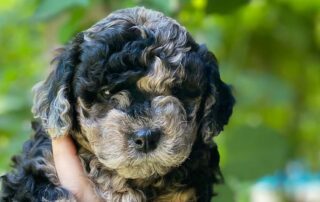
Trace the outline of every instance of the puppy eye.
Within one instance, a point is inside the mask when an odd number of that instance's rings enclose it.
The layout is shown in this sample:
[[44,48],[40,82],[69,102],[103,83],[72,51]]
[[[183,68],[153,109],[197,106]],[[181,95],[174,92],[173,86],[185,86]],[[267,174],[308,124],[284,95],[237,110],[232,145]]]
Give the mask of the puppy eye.
[[110,91],[109,90],[105,90],[103,91],[104,95],[109,96],[110,95]]
[[100,91],[99,92],[99,96],[103,99],[108,99],[113,95],[123,90],[124,90],[123,86],[119,84],[117,85],[115,85],[102,87]]
[[106,99],[110,98],[111,94],[111,89],[108,87],[104,87],[99,91],[99,95],[103,98]]

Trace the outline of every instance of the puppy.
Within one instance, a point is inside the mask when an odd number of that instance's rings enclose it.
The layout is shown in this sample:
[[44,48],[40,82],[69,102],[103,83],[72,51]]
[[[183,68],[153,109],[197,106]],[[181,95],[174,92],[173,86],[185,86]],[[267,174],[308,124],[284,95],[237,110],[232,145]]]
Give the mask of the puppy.
[[2,177],[1,201],[75,201],[74,196],[60,185],[54,166],[50,139],[70,134],[77,144],[78,152],[85,171],[101,201],[137,202],[144,201],[173,201],[177,202],[196,201],[210,201],[213,194],[213,184],[220,182],[222,178],[219,167],[219,155],[217,147],[212,138],[222,131],[232,112],[234,100],[229,87],[220,78],[217,62],[213,54],[203,45],[197,44],[186,30],[174,20],[169,18],[158,12],[139,7],[114,12],[87,30],[80,33],[66,46],[55,60],[57,65],[45,81],[41,82],[34,87],[34,104],[32,110],[37,121],[33,125],[36,134],[25,143],[22,154],[13,158],[14,170]]

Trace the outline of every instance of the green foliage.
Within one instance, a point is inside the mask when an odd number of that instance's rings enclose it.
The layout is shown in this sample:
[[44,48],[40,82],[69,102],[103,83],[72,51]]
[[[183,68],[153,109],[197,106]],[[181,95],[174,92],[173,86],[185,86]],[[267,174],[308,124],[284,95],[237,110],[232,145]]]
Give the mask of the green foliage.
[[40,1],[39,5],[34,15],[35,18],[41,20],[51,18],[71,7],[80,6],[85,7],[83,6],[88,6],[89,2],[89,0],[44,0],[42,1]]
[[226,148],[226,157],[223,162],[224,166],[224,171],[230,175],[228,176],[242,180],[254,180],[262,176],[267,173],[273,173],[282,167],[283,167],[288,157],[288,143],[284,137],[269,128],[260,126],[254,127],[243,126],[241,127],[235,127],[230,129],[226,135],[220,138],[225,138],[224,145]]
[[218,13],[225,14],[233,12],[237,9],[249,3],[251,1],[249,0],[235,0],[231,1],[217,0],[209,0],[208,2],[207,0],[207,5],[206,9],[207,13]]
[[205,43],[216,55],[219,60],[222,78],[233,86],[237,101],[233,116],[225,131],[216,140],[220,148],[222,161],[222,169],[226,179],[226,186],[217,187],[221,195],[216,201],[247,201],[249,184],[261,177],[282,169],[287,162],[293,159],[302,159],[315,169],[320,169],[319,158],[320,138],[319,134],[320,110],[320,1],[316,0],[303,1],[297,0],[238,0],[234,1],[210,0],[175,0],[171,1],[137,0],[114,1],[110,0],[70,0],[66,1],[42,0],[7,0],[0,2],[0,111],[0,173],[8,169],[10,156],[19,151],[23,142],[32,133],[28,122],[33,118],[30,112],[31,104],[31,87],[49,71],[49,63],[54,54],[52,50],[64,44],[78,32],[85,29],[115,9],[140,5],[159,10],[175,18],[188,29],[198,42]]

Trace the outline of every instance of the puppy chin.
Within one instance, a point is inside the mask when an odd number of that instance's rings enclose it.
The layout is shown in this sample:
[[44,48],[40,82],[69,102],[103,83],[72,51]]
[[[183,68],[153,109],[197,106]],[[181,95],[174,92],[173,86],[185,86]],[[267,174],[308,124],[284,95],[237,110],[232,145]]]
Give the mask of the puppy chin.
[[188,157],[191,151],[190,147],[186,147],[184,151],[178,154],[172,155],[161,153],[155,156],[151,155],[145,158],[139,160],[137,159],[133,161],[128,159],[126,162],[129,163],[125,166],[119,166],[118,168],[114,169],[118,174],[120,176],[127,179],[145,179],[155,177],[164,176],[169,172],[176,167],[180,166]]
[[127,179],[144,179],[152,177],[163,176],[168,173],[171,169],[170,167],[158,166],[152,165],[154,166],[148,166],[146,162],[144,165],[133,167],[128,166],[130,167],[121,168],[116,170],[119,176],[120,176]]

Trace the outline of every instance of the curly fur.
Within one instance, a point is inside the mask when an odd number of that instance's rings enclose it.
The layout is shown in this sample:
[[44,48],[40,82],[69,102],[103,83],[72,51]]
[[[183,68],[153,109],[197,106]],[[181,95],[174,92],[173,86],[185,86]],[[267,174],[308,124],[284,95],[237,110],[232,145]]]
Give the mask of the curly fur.
[[[36,85],[33,90],[35,95],[34,99],[33,112],[38,121],[34,126],[36,133],[30,140],[25,143],[22,155],[14,157],[14,170],[2,177],[1,201],[75,201],[74,196],[60,185],[52,158],[51,139],[70,134],[75,140],[83,167],[101,201],[210,201],[214,191],[213,184],[223,181],[219,166],[219,155],[216,144],[212,140],[213,136],[220,133],[231,115],[234,102],[229,86],[221,81],[215,56],[203,45],[198,45],[184,28],[175,21],[158,12],[139,7],[116,11],[87,30],[80,33],[64,48],[56,59],[57,66],[46,80]],[[155,129],[162,132],[156,150],[146,153],[137,151],[132,140],[133,133],[145,128]]]

